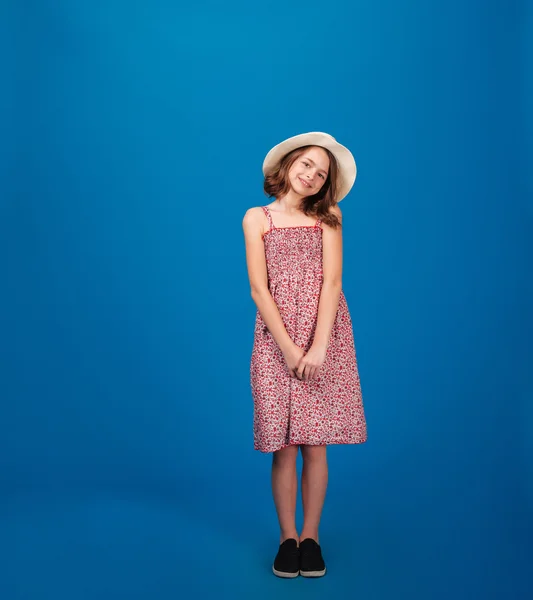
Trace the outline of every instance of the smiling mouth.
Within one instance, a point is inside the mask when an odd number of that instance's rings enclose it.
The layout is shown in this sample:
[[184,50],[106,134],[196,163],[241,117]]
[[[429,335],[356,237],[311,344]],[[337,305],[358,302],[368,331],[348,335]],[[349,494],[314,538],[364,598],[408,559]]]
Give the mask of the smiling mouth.
[[305,187],[309,188],[313,187],[311,185],[304,180],[300,178],[298,178],[302,183]]

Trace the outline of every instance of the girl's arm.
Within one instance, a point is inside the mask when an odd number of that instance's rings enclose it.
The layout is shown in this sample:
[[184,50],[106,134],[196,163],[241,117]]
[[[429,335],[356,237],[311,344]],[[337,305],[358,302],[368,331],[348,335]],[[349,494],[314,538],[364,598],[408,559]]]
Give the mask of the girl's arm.
[[309,379],[314,379],[325,360],[329,340],[338,308],[340,295],[342,287],[342,215],[338,205],[331,209],[341,221],[341,226],[336,229],[323,224],[323,280],[319,303],[317,321],[312,346],[300,362],[296,374],[298,378]]
[[340,295],[342,288],[342,214],[340,209],[337,205],[330,210],[336,214],[341,222],[341,226],[335,229],[323,224],[323,281],[319,304],[317,323],[314,337],[313,346],[324,349],[324,352],[327,347],[338,308]]
[[257,207],[248,210],[243,219],[243,227],[245,238],[247,267],[251,289],[251,295],[263,320],[282,352],[286,357],[298,350],[302,354],[304,353],[289,337],[276,304],[268,288],[268,280],[263,238],[265,218],[261,208]]

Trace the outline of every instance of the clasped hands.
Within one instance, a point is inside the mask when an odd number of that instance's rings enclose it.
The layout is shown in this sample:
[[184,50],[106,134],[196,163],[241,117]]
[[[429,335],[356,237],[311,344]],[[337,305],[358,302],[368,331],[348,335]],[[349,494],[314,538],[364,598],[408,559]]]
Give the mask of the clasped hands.
[[319,371],[325,360],[326,354],[326,348],[318,345],[312,345],[307,353],[298,346],[295,343],[288,352],[284,356],[291,377],[305,381],[314,379],[318,376]]

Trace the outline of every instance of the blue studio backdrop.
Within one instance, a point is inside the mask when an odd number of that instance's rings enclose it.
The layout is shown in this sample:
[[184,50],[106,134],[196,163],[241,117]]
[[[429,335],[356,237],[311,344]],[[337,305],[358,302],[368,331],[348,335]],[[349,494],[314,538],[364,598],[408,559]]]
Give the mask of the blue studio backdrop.
[[[531,2],[474,0],[434,3],[417,0],[244,3],[99,0],[50,2],[3,0],[0,9],[0,48],[3,54],[0,223],[1,281],[1,409],[0,418],[2,570],[1,599],[234,598],[458,599],[531,598],[530,576],[533,489],[532,270],[533,181],[530,168],[533,148],[533,13]],[[246,209],[269,202],[262,192],[261,162],[271,146],[297,132],[326,130],[354,151],[359,178],[344,202],[344,289],[352,315],[369,435],[366,445],[329,448],[330,483],[320,532],[329,574],[317,581],[276,579],[270,569],[279,535],[270,489],[270,456],[253,451],[249,366],[255,311],[247,280],[242,222]]]

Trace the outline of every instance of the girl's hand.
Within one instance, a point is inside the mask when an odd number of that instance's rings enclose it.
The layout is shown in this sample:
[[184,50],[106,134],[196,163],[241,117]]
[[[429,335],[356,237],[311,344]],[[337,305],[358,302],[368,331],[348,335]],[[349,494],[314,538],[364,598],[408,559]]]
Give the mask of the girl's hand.
[[292,378],[296,377],[295,371],[299,366],[301,360],[305,354],[304,350],[295,344],[284,354],[285,361],[287,365],[290,374]]
[[324,363],[326,356],[326,347],[312,346],[307,353],[300,361],[295,375],[300,379],[307,380],[314,379],[317,377],[320,368]]

